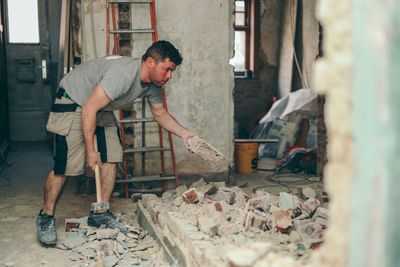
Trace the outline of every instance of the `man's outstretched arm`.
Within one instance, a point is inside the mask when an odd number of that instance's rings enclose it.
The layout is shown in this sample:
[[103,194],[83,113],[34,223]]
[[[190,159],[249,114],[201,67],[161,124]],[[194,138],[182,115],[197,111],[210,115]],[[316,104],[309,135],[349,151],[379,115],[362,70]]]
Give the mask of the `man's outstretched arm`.
[[94,145],[94,134],[96,127],[96,116],[98,111],[107,105],[111,102],[111,100],[99,84],[87,101],[82,107],[82,128],[84,136],[86,146],[87,160],[89,167],[93,169],[95,165],[101,166],[101,162],[99,154],[95,152]]
[[150,109],[156,121],[166,130],[182,138],[183,141],[186,147],[189,149],[188,143],[188,139],[191,137],[196,136],[201,136],[197,133],[189,130],[185,128],[175,120],[172,116],[165,108],[163,104],[153,104],[149,103]]

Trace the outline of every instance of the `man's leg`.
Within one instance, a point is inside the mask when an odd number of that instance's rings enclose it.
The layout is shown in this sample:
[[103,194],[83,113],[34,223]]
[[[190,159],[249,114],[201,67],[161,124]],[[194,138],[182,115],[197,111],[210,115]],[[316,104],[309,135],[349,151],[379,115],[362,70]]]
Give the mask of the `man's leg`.
[[101,186],[102,197],[102,201],[107,202],[109,202],[114,186],[116,178],[116,169],[117,171],[116,163],[103,163],[103,164],[100,170]]
[[55,175],[53,169],[49,174],[46,182],[44,196],[44,203],[42,211],[42,214],[46,214],[52,216],[54,215],[54,209],[56,201],[64,184],[66,180],[66,176],[64,175]]
[[54,209],[56,201],[64,184],[66,179],[66,175],[55,175],[53,169],[49,174],[46,182],[44,196],[44,203],[43,208],[39,213],[36,220],[38,238],[43,244],[50,245],[55,245],[57,241],[56,225],[54,214]]

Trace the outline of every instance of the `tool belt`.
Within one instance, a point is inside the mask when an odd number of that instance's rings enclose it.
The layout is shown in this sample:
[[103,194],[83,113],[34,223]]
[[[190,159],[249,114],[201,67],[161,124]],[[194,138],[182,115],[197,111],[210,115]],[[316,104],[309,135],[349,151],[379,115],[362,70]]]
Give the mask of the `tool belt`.
[[56,94],[56,98],[54,103],[52,106],[48,121],[46,128],[49,132],[55,133],[59,135],[65,136],[69,133],[75,114],[75,112],[79,106],[79,105],[72,100],[68,95],[63,88],[59,88]]

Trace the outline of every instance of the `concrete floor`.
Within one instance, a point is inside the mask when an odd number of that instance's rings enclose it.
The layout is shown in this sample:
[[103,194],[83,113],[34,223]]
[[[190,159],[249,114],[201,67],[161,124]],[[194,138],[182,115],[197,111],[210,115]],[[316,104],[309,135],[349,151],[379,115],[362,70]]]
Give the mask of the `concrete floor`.
[[[48,173],[52,166],[52,154],[48,143],[14,143],[11,147],[13,151],[9,155],[8,161],[16,162],[0,174],[7,177],[11,182],[10,186],[0,187],[0,266],[72,266],[74,262],[68,261],[68,252],[55,248],[43,247],[37,239],[35,219],[43,203],[43,188]],[[56,220],[58,239],[62,240],[64,233],[64,226],[65,218],[77,218],[87,216],[90,209],[90,203],[95,202],[95,195],[77,194],[77,178],[69,178],[57,205]],[[137,206],[129,199],[113,198],[110,204],[113,212],[133,214]],[[7,183],[4,178],[0,178],[0,186]]]
[[[7,168],[1,173],[0,184],[0,266],[73,266],[73,262],[68,259],[68,252],[59,249],[42,246],[37,239],[35,220],[43,202],[43,188],[48,173],[52,167],[52,153],[48,143],[16,143],[12,144],[8,162],[15,162],[12,166]],[[57,231],[59,240],[63,240],[65,218],[77,218],[87,216],[90,208],[90,203],[95,202],[95,194],[78,193],[77,178],[72,177],[68,179],[57,205],[56,216]],[[258,172],[250,175],[232,174],[237,185],[244,185],[243,190],[249,194],[255,187],[266,186],[265,190],[274,194],[285,192],[297,193],[296,186],[288,188],[266,180],[267,175],[272,174],[267,172]],[[121,213],[134,214],[136,210],[136,204],[130,199],[112,198],[110,203],[113,213]],[[323,189],[322,183],[313,183],[308,185],[320,193]],[[6,187],[7,181],[2,177],[7,177],[11,184]],[[299,178],[286,177],[286,181]],[[185,185],[185,180],[180,182]]]

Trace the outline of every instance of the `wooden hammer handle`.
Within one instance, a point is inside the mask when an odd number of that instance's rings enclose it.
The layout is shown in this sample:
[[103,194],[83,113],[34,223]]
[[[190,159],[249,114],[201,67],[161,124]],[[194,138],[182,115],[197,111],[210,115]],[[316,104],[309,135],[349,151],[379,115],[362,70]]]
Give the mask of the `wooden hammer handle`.
[[[96,189],[96,193],[97,203],[103,202],[102,201],[101,183],[100,181],[100,169],[98,165],[96,163],[95,168],[95,177]],[[95,151],[97,154],[98,150],[97,138],[95,134],[94,139],[94,143]]]

